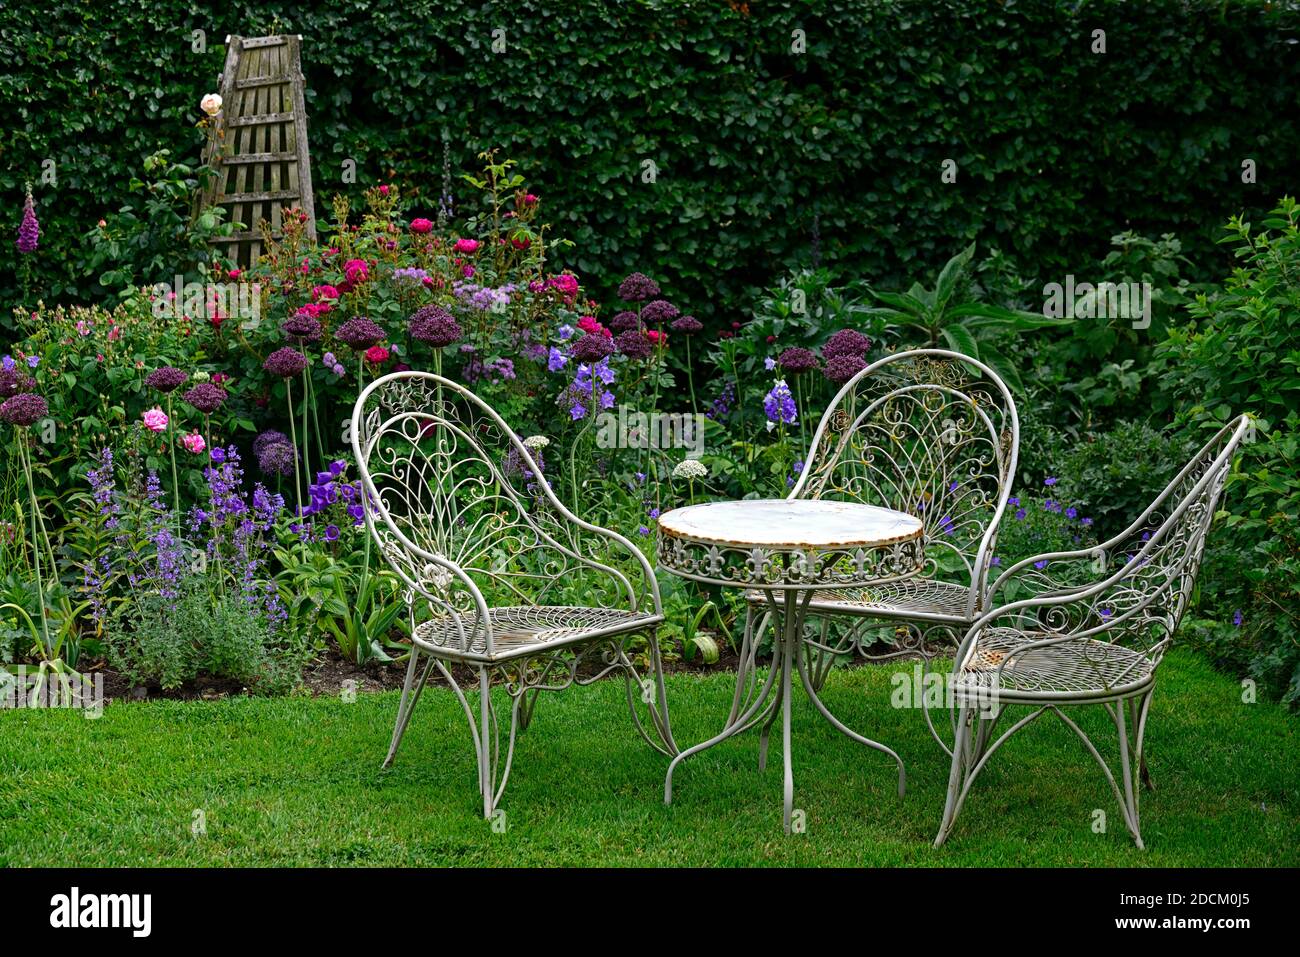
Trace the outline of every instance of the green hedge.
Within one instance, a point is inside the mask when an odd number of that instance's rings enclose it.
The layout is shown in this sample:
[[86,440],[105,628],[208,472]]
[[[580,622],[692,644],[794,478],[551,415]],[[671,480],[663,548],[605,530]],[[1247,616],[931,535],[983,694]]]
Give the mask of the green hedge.
[[[1218,225],[1232,212],[1267,209],[1300,170],[1300,127],[1293,122],[1300,85],[1296,4],[938,0],[932,2],[569,0],[337,0],[328,4],[167,0],[21,1],[0,7],[0,101],[6,128],[0,143],[0,220],[10,241],[19,220],[24,180],[34,180],[44,234],[36,287],[52,300],[101,294],[79,271],[78,239],[105,210],[119,206],[145,155],[160,147],[196,156],[199,97],[216,86],[226,33],[303,33],[317,196],[339,190],[343,159],[356,159],[360,188],[391,177],[417,192],[426,211],[438,205],[445,138],[453,171],[474,169],[476,152],[494,146],[516,159],[574,247],[564,255],[603,292],[632,267],[652,272],[683,300],[722,312],[785,267],[822,262],[844,274],[891,282],[916,278],[972,239],[1000,247],[1045,281],[1096,262],[1116,231],[1176,232],[1207,262]],[[15,269],[0,273],[0,304],[6,312],[19,296]],[[38,182],[46,158],[55,160],[57,187]],[[1105,29],[1107,53],[1091,53],[1093,29]],[[1241,163],[1256,161],[1258,183],[1242,184]],[[190,50],[194,29],[207,31],[207,52]],[[942,163],[956,160],[957,182],[941,182]],[[643,160],[659,168],[654,184],[641,182]],[[795,29],[806,33],[807,52],[791,52]],[[491,51],[495,29],[505,29],[506,52]]]

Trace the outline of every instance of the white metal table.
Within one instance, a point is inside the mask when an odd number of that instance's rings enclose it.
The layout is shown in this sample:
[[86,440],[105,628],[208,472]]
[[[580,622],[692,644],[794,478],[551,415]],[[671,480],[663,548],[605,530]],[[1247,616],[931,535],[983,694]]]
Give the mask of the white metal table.
[[751,648],[742,650],[733,709],[723,730],[717,735],[674,756],[665,780],[665,803],[671,803],[673,773],[680,762],[766,720],[760,754],[760,770],[766,763],[766,730],[781,711],[784,772],[784,829],[790,833],[793,804],[793,776],[791,752],[791,673],[797,670],[805,691],[819,712],[837,729],[854,740],[892,756],[899,766],[899,794],[905,791],[904,764],[894,751],[849,729],[832,714],[816,693],[801,650],[808,607],[816,592],[897,580],[916,574],[923,561],[921,520],[905,513],[863,504],[822,500],[759,499],[709,503],[672,510],[659,516],[658,565],[674,575],[704,583],[762,591],[777,627],[771,668],[757,695],[745,694],[756,666]]

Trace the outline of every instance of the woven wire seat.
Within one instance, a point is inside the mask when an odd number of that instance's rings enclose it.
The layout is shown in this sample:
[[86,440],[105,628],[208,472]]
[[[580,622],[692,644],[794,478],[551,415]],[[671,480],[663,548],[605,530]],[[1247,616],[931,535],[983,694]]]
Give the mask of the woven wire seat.
[[489,654],[478,614],[436,617],[417,626],[414,633],[415,640],[427,648],[479,661],[500,661],[541,650],[585,641],[596,637],[649,628],[663,620],[661,616],[624,610],[573,606],[509,606],[489,609],[488,619],[494,640],[493,652]]
[[[873,617],[911,619],[919,617],[956,622],[969,621],[966,611],[971,587],[926,578],[913,578],[861,587],[819,590],[814,593],[809,606],[811,611],[833,614],[857,615]],[[745,594],[751,602],[764,603],[766,599],[762,591],[751,590]],[[773,593],[778,602],[783,601],[783,593]]]
[[1022,633],[1010,628],[989,628],[981,633],[968,660],[954,678],[954,689],[958,695],[975,691],[982,697],[995,686],[1000,697],[1011,698],[1026,695],[1096,696],[1101,697],[1130,692],[1149,682],[1155,672],[1155,663],[1143,653],[1121,645],[1089,638],[1072,639],[1038,647],[1031,645],[1052,636],[1044,634]]

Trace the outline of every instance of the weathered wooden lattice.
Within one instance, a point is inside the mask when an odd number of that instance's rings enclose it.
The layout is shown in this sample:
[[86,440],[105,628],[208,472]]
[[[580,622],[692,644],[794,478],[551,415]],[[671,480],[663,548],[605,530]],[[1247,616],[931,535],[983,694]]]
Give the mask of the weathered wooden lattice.
[[256,37],[228,36],[226,62],[218,84],[223,103],[211,154],[206,158],[216,171],[205,202],[225,207],[228,222],[240,223],[235,232],[213,242],[220,252],[243,267],[256,263],[263,250],[262,222],[268,223],[272,238],[282,236],[283,210],[287,207],[299,207],[307,216],[307,235],[315,239],[314,204],[304,102],[304,83],[300,62],[300,35]]

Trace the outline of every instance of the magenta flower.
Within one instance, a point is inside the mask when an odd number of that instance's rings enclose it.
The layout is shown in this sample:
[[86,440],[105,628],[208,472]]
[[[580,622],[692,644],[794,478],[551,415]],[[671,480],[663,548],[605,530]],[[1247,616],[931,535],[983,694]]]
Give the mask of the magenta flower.
[[16,242],[17,249],[21,253],[30,253],[35,252],[39,245],[40,231],[39,223],[34,212],[34,201],[29,189],[26,194],[21,221]]

